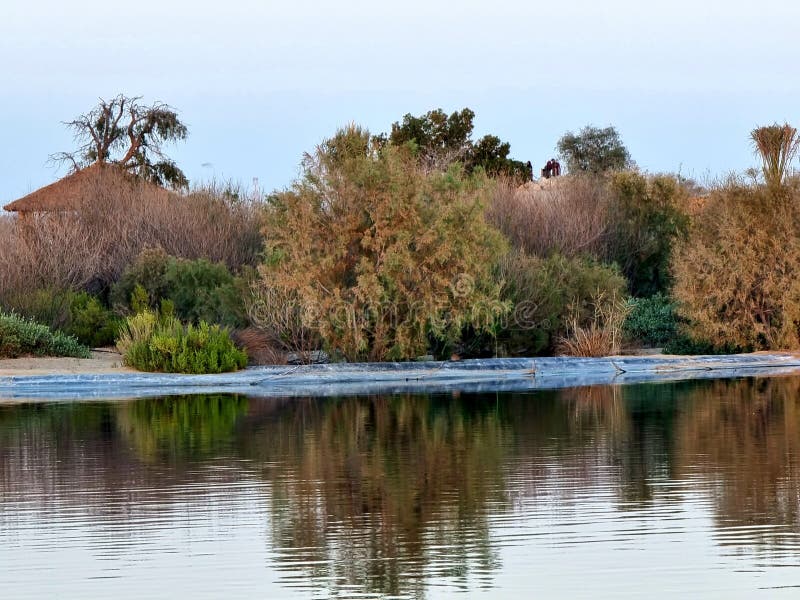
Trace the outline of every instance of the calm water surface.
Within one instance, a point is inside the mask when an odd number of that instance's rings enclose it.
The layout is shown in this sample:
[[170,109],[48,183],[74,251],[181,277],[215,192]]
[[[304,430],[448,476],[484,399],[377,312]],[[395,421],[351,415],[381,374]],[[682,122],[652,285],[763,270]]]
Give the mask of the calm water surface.
[[0,598],[365,598],[485,597],[490,598],[800,598],[800,377],[575,389],[525,394],[273,399],[237,396],[196,396],[129,401],[0,405]]

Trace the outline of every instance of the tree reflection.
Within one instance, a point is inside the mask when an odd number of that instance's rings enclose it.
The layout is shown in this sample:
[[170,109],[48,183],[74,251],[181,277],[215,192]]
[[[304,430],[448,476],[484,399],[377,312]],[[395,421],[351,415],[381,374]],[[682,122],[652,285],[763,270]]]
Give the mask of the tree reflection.
[[207,395],[203,396],[179,396],[125,403],[116,406],[114,417],[117,431],[130,443],[139,459],[150,463],[160,461],[200,460],[222,450],[232,444],[237,421],[247,413],[248,401],[245,397],[236,395]]
[[[713,496],[719,526],[788,525],[795,531],[800,531],[798,500],[800,496],[800,469],[797,461],[800,448],[800,378],[773,378],[730,381],[716,381],[697,389],[686,399],[688,406],[681,412],[675,435],[679,450],[676,462],[677,476],[684,478],[703,476],[716,488]],[[775,532],[771,527],[752,531],[767,538]]]
[[[432,580],[471,590],[476,582],[488,585],[500,563],[496,524],[512,529],[517,519],[556,518],[581,509],[595,491],[610,499],[614,511],[679,506],[689,492],[709,497],[721,543],[746,543],[724,532],[727,528],[760,526],[757,541],[773,547],[786,543],[779,531],[800,532],[800,409],[800,378],[772,378],[625,386],[603,386],[521,394],[428,396],[404,395],[330,399],[300,398],[248,398],[230,395],[165,398],[132,401],[0,406],[0,527],[4,500],[12,498],[69,504],[94,515],[123,515],[132,510],[163,510],[178,498],[170,491],[190,487],[193,494],[245,479],[264,496],[271,560],[286,583],[299,582],[344,595],[354,591],[422,596]],[[205,464],[225,465],[209,477]]]
[[490,543],[487,513],[506,502],[503,465],[510,431],[491,397],[459,401],[443,398],[398,396],[325,401],[308,399],[295,401],[272,420],[243,438],[243,454],[267,466],[262,475],[272,482],[272,539],[285,561],[304,566],[306,573],[330,588],[331,582],[389,594],[420,593],[426,577],[447,577],[464,585],[469,574],[487,574],[496,566],[497,556]]

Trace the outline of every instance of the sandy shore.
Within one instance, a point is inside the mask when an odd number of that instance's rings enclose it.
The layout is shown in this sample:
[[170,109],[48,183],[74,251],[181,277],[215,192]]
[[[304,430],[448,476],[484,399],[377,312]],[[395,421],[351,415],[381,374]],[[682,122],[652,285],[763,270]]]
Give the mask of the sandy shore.
[[92,358],[88,359],[64,358],[47,358],[35,357],[0,360],[0,376],[54,375],[132,373],[137,371],[123,366],[121,355],[113,350],[92,351]]

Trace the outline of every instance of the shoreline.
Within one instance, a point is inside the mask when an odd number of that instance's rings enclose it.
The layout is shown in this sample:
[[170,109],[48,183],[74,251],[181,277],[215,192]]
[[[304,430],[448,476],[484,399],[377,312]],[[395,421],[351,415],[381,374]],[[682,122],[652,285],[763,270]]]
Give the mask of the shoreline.
[[139,372],[122,366],[118,354],[98,351],[93,359],[16,359],[0,361],[0,402],[24,401],[132,398],[205,393],[234,393],[255,396],[327,396],[382,393],[408,393],[521,391],[570,387],[736,377],[800,374],[800,355],[791,352],[701,356],[644,355],[597,358],[556,357],[493,359],[472,359],[455,362],[361,363],[342,363],[318,365],[250,367],[239,372],[214,375],[189,375]]

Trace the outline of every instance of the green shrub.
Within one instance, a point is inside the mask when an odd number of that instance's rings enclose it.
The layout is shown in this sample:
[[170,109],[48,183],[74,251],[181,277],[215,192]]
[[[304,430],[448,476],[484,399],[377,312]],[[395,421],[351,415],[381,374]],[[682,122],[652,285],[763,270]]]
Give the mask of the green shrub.
[[125,272],[118,283],[112,289],[111,298],[113,304],[135,313],[146,307],[157,309],[165,298],[174,304],[176,316],[183,321],[196,324],[202,321],[219,324],[228,327],[238,327],[246,324],[245,312],[242,300],[241,282],[233,276],[224,264],[210,262],[204,259],[192,260],[181,259],[169,256],[159,249],[146,249]]
[[53,332],[46,326],[24,318],[15,314],[0,313],[0,358],[14,358],[27,355],[42,356],[60,356],[82,358],[89,358],[91,354],[88,348],[82,345],[73,337],[60,332]]
[[662,346],[675,339],[678,334],[679,319],[675,311],[675,304],[673,300],[664,294],[657,294],[649,298],[638,298],[629,300],[630,310],[624,325],[624,332],[629,340],[639,342],[647,346]]
[[228,331],[217,325],[210,326],[202,320],[197,326],[190,324],[185,326],[173,316],[161,315],[149,310],[127,318],[122,327],[117,345],[125,364],[142,371],[202,374],[234,371],[247,366],[247,354],[236,348],[230,338]]
[[626,296],[626,281],[615,267],[601,264],[586,258],[568,258],[558,255],[543,258],[516,253],[506,257],[501,263],[498,276],[504,282],[503,299],[511,301],[513,306],[511,318],[506,327],[498,333],[498,343],[504,347],[506,353],[514,355],[536,355],[554,350],[558,339],[566,335],[568,326],[590,326],[598,309],[602,311]]
[[5,309],[32,321],[46,325],[52,329],[61,329],[69,323],[70,313],[71,291],[52,288],[42,288],[40,289],[22,291],[7,299],[3,305]]
[[82,344],[92,347],[111,345],[114,341],[120,320],[99,298],[85,292],[77,292],[45,288],[19,294],[8,304],[8,308],[29,320],[46,325],[53,330],[59,330],[78,339]]
[[677,241],[684,239],[688,231],[689,219],[683,208],[688,193],[674,176],[646,176],[637,172],[621,172],[611,176],[609,187],[611,192],[608,259],[619,264],[628,281],[631,294],[638,297],[647,297],[659,292],[667,291],[672,283],[669,266],[673,247]]
[[711,343],[706,341],[696,340],[684,333],[678,333],[674,338],[665,344],[662,350],[663,354],[688,355],[707,355],[732,354],[742,352],[752,351],[752,348],[741,348],[728,344],[721,346],[716,346]]
[[113,345],[121,322],[120,318],[102,304],[98,298],[85,292],[71,294],[71,300],[69,306],[69,323],[62,328],[64,332],[77,338],[81,343],[94,347]]

